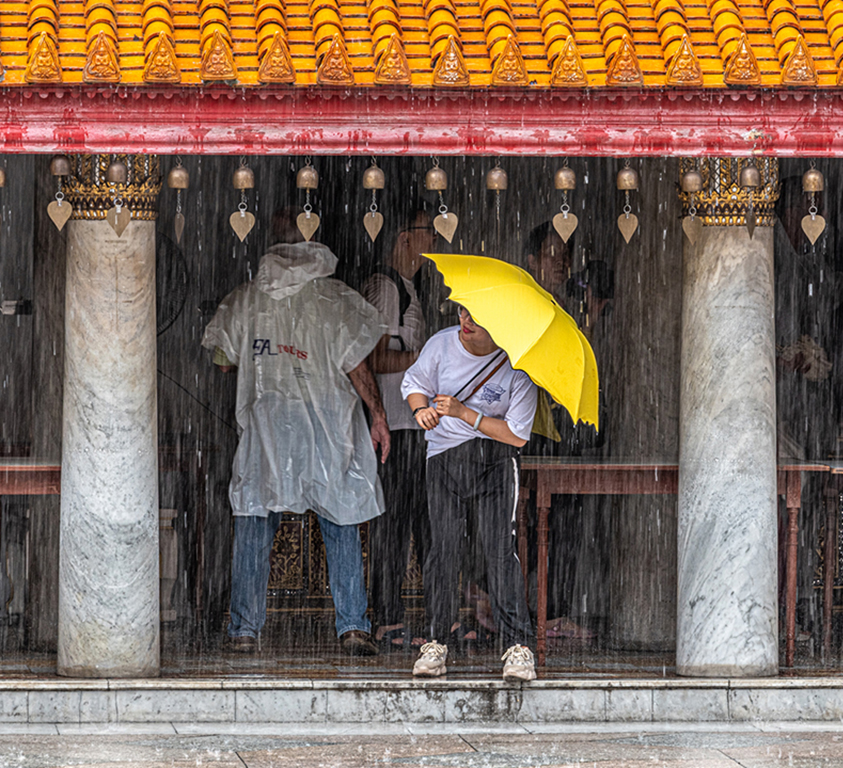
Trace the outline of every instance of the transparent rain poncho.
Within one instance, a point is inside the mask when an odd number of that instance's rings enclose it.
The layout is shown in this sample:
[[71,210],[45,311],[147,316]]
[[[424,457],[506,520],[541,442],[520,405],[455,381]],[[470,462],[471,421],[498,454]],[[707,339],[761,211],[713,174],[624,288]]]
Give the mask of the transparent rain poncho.
[[360,399],[347,374],[359,365],[373,349],[386,329],[378,312],[355,291],[331,277],[338,260],[324,244],[305,243],[274,245],[261,260],[256,278],[238,287],[223,300],[206,329],[202,343],[206,348],[218,347],[237,368],[236,420],[241,437],[233,462],[229,495],[234,515],[266,516],[270,510],[303,513],[309,509],[340,525],[360,523],[382,514],[383,502],[375,456]]

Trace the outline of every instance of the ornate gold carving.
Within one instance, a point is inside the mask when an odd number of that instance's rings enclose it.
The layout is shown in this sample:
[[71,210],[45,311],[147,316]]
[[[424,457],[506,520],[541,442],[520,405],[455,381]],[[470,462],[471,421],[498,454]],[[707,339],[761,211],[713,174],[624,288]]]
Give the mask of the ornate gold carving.
[[[133,220],[155,220],[157,216],[157,200],[161,187],[159,160],[158,155],[70,155],[73,173],[66,178],[64,186],[66,197],[73,207],[73,220],[105,220],[107,211],[113,207],[115,198],[119,196],[124,206],[129,209]],[[128,169],[127,183],[112,185],[106,181],[106,172],[114,156],[125,163]]]
[[585,87],[589,84],[583,62],[579,53],[573,36],[569,35],[566,41],[565,45],[554,66],[551,78],[551,86]]
[[752,86],[761,84],[760,71],[755,56],[744,31],[741,36],[738,46],[729,61],[724,74],[724,81],[730,85],[737,85]]
[[355,80],[352,67],[340,34],[335,34],[330,47],[323,59],[317,72],[317,83],[321,85],[349,86],[354,84]]
[[201,65],[201,78],[206,81],[221,81],[236,80],[237,72],[230,46],[217,29],[211,41],[207,46],[203,55]]
[[173,42],[169,36],[162,32],[158,36],[154,47],[148,58],[144,72],[143,78],[145,82],[154,83],[178,83],[182,80]]
[[25,81],[31,83],[40,83],[61,82],[62,76],[60,63],[54,39],[43,31],[34,45],[30,47],[30,53],[25,73]]
[[492,71],[492,86],[527,86],[529,81],[527,73],[519,47],[514,36],[510,35],[507,39],[505,46],[499,57]]
[[263,58],[258,71],[259,80],[264,83],[294,83],[295,73],[289,52],[280,32],[276,32],[269,48]]
[[782,85],[791,86],[812,86],[817,84],[817,76],[814,63],[802,35],[798,35],[793,49],[784,64],[782,75]]
[[447,46],[440,56],[433,73],[433,86],[449,86],[464,87],[470,85],[470,77],[462,54],[454,36],[449,36]]
[[400,39],[397,34],[392,34],[388,44],[375,70],[374,82],[380,84],[409,85],[411,81],[410,68]]
[[667,85],[703,86],[703,81],[702,71],[698,60],[692,48],[689,38],[685,35],[680,46],[671,62],[666,75],[666,81]]
[[628,35],[624,35],[621,45],[616,52],[607,74],[607,85],[620,85],[624,86],[643,85],[643,77],[632,41]]
[[89,51],[83,75],[84,82],[120,82],[120,71],[115,46],[113,40],[101,31]]
[[[775,221],[774,205],[778,198],[779,169],[777,158],[762,157],[754,160],[761,176],[762,186],[753,189],[740,187],[741,170],[749,161],[742,158],[680,158],[680,179],[687,171],[698,170],[703,179],[702,190],[693,194],[697,218],[706,226],[745,226],[750,204],[755,217],[756,226],[772,226]],[[691,193],[679,192],[683,205],[683,216],[688,215]]]
[[270,592],[281,590],[288,592],[301,592],[306,588],[305,580],[304,557],[305,515],[296,515],[294,519],[283,519],[279,526],[274,539],[270,557],[270,573],[268,588]]

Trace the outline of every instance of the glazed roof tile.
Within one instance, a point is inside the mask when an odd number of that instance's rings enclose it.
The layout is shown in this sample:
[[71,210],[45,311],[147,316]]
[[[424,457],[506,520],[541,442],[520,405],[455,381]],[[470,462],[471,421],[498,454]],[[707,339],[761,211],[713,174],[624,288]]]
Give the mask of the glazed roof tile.
[[0,2],[0,63],[5,87],[43,83],[201,86],[215,81],[246,87],[328,85],[442,87],[467,84],[474,88],[552,86],[624,87],[834,87],[839,84],[843,54],[843,0],[254,0],[27,0],[20,2]]

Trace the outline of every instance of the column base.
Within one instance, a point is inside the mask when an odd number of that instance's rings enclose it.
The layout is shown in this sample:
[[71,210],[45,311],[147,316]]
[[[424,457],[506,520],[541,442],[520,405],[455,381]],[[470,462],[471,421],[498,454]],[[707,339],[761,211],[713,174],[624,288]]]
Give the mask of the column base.
[[779,672],[778,663],[769,665],[754,665],[746,666],[727,664],[677,665],[676,671],[679,676],[698,678],[773,677],[777,676]]

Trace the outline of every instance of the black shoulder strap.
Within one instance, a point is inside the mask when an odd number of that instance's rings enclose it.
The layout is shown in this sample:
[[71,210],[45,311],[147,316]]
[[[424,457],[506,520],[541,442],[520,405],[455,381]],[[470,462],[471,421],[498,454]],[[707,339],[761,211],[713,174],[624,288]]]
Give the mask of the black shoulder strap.
[[387,266],[379,266],[374,274],[381,274],[390,279],[396,285],[399,295],[399,326],[404,326],[404,316],[410,306],[411,298],[404,282],[399,273],[394,268]]

